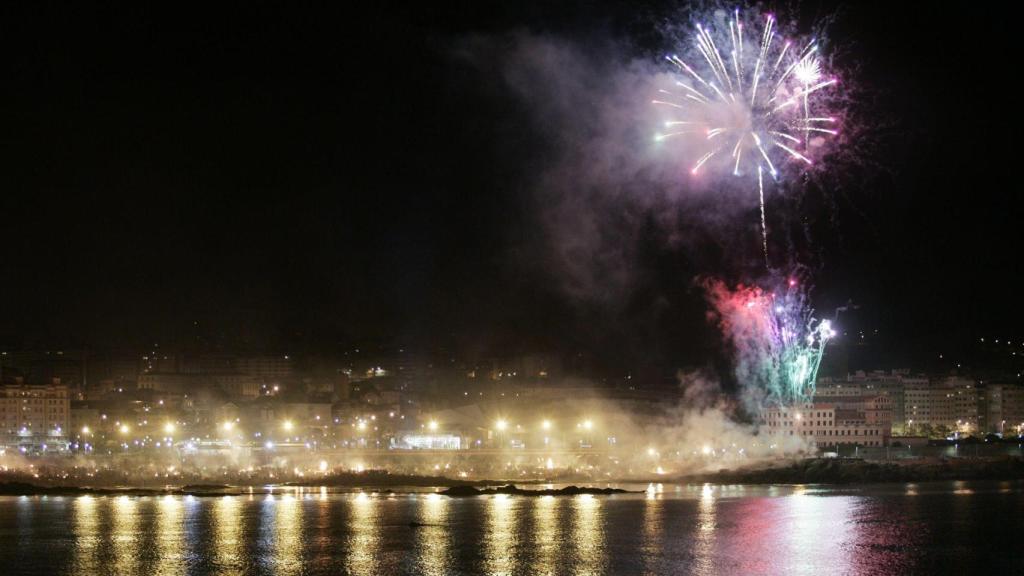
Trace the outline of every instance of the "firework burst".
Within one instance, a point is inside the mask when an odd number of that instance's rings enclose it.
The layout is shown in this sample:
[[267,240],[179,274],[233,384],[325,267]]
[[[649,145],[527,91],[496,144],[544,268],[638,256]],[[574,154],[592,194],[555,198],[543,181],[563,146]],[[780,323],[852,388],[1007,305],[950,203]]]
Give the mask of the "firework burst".
[[791,405],[808,401],[813,395],[818,371],[826,343],[835,335],[830,320],[816,320],[807,302],[806,293],[794,278],[778,282],[774,290],[740,285],[733,290],[718,280],[706,281],[705,287],[716,318],[724,334],[734,348],[736,374],[744,389],[748,408],[755,410],[766,405]]
[[745,178],[757,183],[761,209],[762,241],[767,264],[767,234],[764,210],[764,185],[766,178],[777,180],[787,173],[797,173],[810,167],[823,155],[829,137],[838,135],[837,116],[831,110],[833,99],[828,97],[839,81],[828,74],[816,39],[803,37],[786,30],[771,14],[758,17],[754,30],[749,30],[738,9],[730,18],[719,12],[716,26],[695,25],[692,46],[665,58],[675,69],[672,86],[660,90],[653,104],[669,112],[662,131],[655,135],[655,141],[678,143],[678,149],[692,175],[711,172]]

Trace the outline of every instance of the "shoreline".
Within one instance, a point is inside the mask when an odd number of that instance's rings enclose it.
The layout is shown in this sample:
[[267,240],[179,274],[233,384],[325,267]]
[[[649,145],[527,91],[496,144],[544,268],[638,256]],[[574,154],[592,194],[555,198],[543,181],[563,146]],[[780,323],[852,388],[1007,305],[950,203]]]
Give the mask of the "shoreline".
[[1024,459],[1013,457],[985,460],[941,460],[934,462],[918,462],[902,463],[830,458],[819,458],[799,460],[788,465],[758,468],[724,469],[715,472],[674,476],[668,482],[685,484],[706,483],[718,484],[779,485],[811,484],[834,485],[945,481],[1000,481],[1024,479]]
[[[1011,457],[991,460],[942,460],[935,462],[894,463],[859,460],[817,458],[800,460],[782,465],[721,470],[710,472],[648,478],[629,478],[597,481],[584,478],[544,479],[455,479],[442,476],[422,476],[384,473],[345,473],[324,477],[317,481],[288,482],[276,484],[189,484],[181,486],[167,485],[162,487],[59,485],[16,477],[6,480],[0,477],[0,496],[77,496],[84,495],[107,496],[209,496],[242,495],[260,491],[296,488],[322,488],[391,493],[418,493],[408,488],[439,488],[438,493],[450,496],[465,496],[503,493],[515,495],[569,495],[577,493],[606,494],[630,492],[613,486],[650,484],[781,485],[864,485],[890,483],[958,481],[1001,481],[1024,480],[1024,459]],[[516,485],[535,486],[548,484],[565,486],[560,488],[521,489]]]

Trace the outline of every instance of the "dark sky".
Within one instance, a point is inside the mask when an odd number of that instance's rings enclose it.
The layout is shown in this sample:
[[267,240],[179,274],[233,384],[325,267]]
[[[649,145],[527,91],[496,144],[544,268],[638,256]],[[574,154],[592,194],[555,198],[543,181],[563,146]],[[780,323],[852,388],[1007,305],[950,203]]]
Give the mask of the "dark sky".
[[[473,38],[503,38],[516,31],[560,37],[584,46],[605,39],[636,50],[629,58],[655,57],[663,48],[653,28],[675,10],[670,3],[563,3],[419,3],[414,8],[378,3],[306,13],[287,3],[246,2],[210,11],[76,5],[59,9],[8,5],[0,13],[4,73],[2,147],[0,341],[11,346],[122,346],[154,341],[320,349],[365,339],[492,353],[525,350],[583,351],[618,366],[699,364],[719,344],[704,318],[704,304],[691,288],[698,258],[651,235],[638,251],[644,279],[615,306],[579,301],[561,291],[556,272],[534,264],[544,258],[531,184],[551,144],[529,119],[531,111],[499,88],[499,80],[456,55]],[[888,333],[885,347],[919,356],[988,334],[1020,339],[1020,196],[1017,185],[1016,88],[1008,83],[1003,55],[1012,52],[1009,18],[976,10],[930,10],[901,3],[842,3],[830,37],[856,55],[858,81],[878,119],[871,136],[876,155],[861,169],[836,176],[835,190],[809,190],[798,208],[815,233],[815,301],[825,310],[851,299],[862,306],[845,320],[850,328]],[[800,8],[806,18],[834,12],[833,4],[808,2]]]

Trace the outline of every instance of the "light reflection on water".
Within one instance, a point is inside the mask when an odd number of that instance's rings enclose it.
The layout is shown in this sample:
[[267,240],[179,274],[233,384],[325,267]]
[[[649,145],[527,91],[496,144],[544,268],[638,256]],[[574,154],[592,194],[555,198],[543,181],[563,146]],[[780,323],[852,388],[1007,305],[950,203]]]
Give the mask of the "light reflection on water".
[[449,522],[448,514],[449,498],[437,494],[430,494],[423,497],[419,507],[420,511],[418,522],[422,525],[416,530],[417,540],[416,552],[417,558],[417,572],[429,576],[442,576],[450,573],[449,559],[450,535],[446,526]]
[[302,509],[301,495],[283,494],[275,502],[274,573],[288,576],[301,573],[303,560],[302,550],[303,542]]
[[1008,573],[1024,573],[1024,561],[1012,536],[1024,530],[1024,483],[893,485],[886,489],[846,488],[692,486],[613,496],[542,497],[495,496],[454,499],[434,494],[395,496],[287,490],[268,495],[199,498],[149,497],[0,498],[0,562],[5,574],[143,574],[147,576],[194,574],[532,574],[797,574],[941,573],[959,569]]
[[119,496],[114,499],[114,508],[112,512],[113,527],[111,537],[114,547],[114,566],[117,572],[129,574],[138,572],[138,560],[141,554],[141,536],[138,530],[139,516],[137,512],[140,500],[127,496]]
[[660,497],[657,489],[653,485],[647,492],[644,509],[643,524],[643,535],[640,553],[643,562],[644,574],[654,575],[660,572],[655,562],[661,543],[661,539],[664,528],[664,516],[665,500]]
[[702,487],[700,499],[698,501],[698,513],[695,539],[696,543],[695,548],[695,574],[714,574],[716,565],[715,556],[716,517],[714,488],[710,484],[706,484]]
[[214,559],[220,574],[229,575],[242,574],[242,528],[244,524],[238,518],[241,506],[236,496],[224,496],[213,502],[213,520],[215,536],[214,545]]
[[157,565],[154,572],[159,576],[176,576],[185,573],[185,566],[182,560],[184,555],[182,551],[184,539],[183,534],[183,511],[184,505],[181,499],[171,496],[166,496],[158,500],[156,534],[157,542]]
[[785,531],[786,537],[785,548],[787,557],[792,558],[793,574],[816,574],[815,569],[827,562],[834,572],[840,574],[850,573],[851,566],[846,562],[857,552],[853,548],[856,541],[856,525],[852,520],[857,508],[857,499],[849,496],[840,496],[829,498],[808,495],[805,487],[796,487],[793,494],[785,499],[786,518],[792,529]]
[[349,522],[350,535],[348,545],[350,552],[347,569],[349,573],[357,575],[371,575],[376,573],[377,557],[379,546],[379,520],[376,508],[378,504],[375,499],[365,493],[360,493],[351,497],[351,516]]
[[559,547],[559,518],[560,508],[565,499],[552,496],[542,496],[535,501],[533,507],[533,542],[534,560],[530,566],[529,572],[535,574],[551,574],[555,573]]
[[74,573],[80,574],[97,573],[96,556],[101,536],[98,529],[99,523],[97,516],[97,503],[94,497],[86,495],[75,498],[73,506],[73,520],[72,529],[75,537],[74,548]]
[[487,573],[497,576],[512,574],[515,569],[518,558],[516,551],[518,535],[516,528],[517,500],[504,494],[496,494],[489,498],[487,525],[487,533],[485,541],[485,569]]
[[590,576],[604,573],[606,551],[603,545],[604,528],[602,524],[601,511],[602,499],[589,495],[581,495],[571,500],[574,518],[573,542],[576,553],[574,560],[574,573],[583,576]]

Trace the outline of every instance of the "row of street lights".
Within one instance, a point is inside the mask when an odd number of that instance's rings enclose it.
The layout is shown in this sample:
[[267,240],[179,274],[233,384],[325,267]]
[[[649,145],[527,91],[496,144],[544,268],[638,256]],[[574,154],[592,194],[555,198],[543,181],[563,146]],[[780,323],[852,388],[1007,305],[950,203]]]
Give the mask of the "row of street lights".
[[[495,422],[495,429],[499,431],[504,431],[508,429],[509,423],[505,419],[500,419]],[[594,426],[592,420],[587,419],[577,424],[576,427],[585,430],[592,430]],[[541,422],[540,426],[543,431],[548,431],[554,427],[551,421],[546,419]]]

